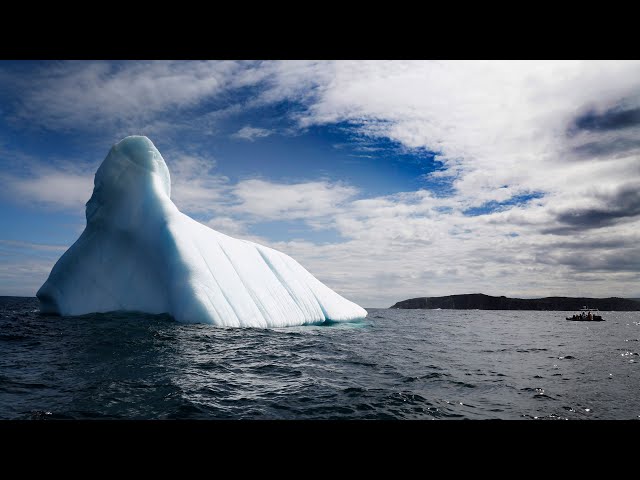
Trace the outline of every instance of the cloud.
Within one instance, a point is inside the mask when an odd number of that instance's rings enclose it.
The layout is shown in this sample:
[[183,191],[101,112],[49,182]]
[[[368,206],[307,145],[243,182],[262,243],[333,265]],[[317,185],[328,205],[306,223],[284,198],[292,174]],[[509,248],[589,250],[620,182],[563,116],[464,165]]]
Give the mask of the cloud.
[[54,207],[77,209],[80,205],[81,209],[90,197],[93,189],[93,175],[83,175],[70,173],[42,172],[34,178],[10,181],[11,188],[19,198]]
[[0,262],[3,266],[0,270],[0,289],[2,295],[15,296],[35,296],[36,292],[40,288],[47,278],[56,260],[48,261],[38,260],[22,256],[10,258],[0,258]]
[[562,211],[557,214],[556,220],[565,226],[553,229],[545,230],[550,233],[563,234],[571,234],[579,230],[607,227],[621,221],[633,221],[640,218],[640,183],[634,183],[622,186],[612,193],[604,194],[595,190],[590,196],[595,206],[576,208],[572,208]]
[[0,280],[0,292],[4,295],[14,295],[19,296],[28,295],[33,296],[46,279],[58,258],[69,246],[50,245],[10,240],[0,240]]
[[[334,204],[331,215],[314,218],[307,216],[303,220],[315,228],[335,228],[345,241],[330,244],[308,241],[273,242],[266,239],[254,239],[290,254],[332,288],[366,306],[387,306],[400,299],[424,295],[440,295],[480,291],[491,294],[527,297],[542,295],[632,296],[638,293],[633,284],[640,278],[634,260],[621,269],[624,259],[633,259],[636,253],[633,246],[640,243],[638,219],[589,232],[576,228],[570,237],[544,234],[544,228],[557,222],[553,213],[542,204],[519,204],[510,209],[477,216],[464,216],[465,202],[457,198],[441,198],[423,190],[379,197],[352,199]],[[601,195],[600,202],[631,201],[623,195]],[[283,219],[295,216],[295,212],[283,210],[277,214]],[[265,193],[271,189],[272,185],[265,185]]]
[[603,160],[619,158],[619,156],[638,155],[640,152],[640,141],[637,137],[633,138],[618,137],[610,139],[601,139],[582,143],[574,147],[572,152],[576,155],[579,160],[594,158],[599,158]]
[[228,184],[229,178],[214,171],[216,163],[214,159],[206,155],[190,154],[174,150],[163,154],[171,175],[172,187],[172,199],[180,209],[191,214],[209,215],[220,209],[221,205],[227,202],[226,194],[229,188]]
[[614,108],[601,113],[591,110],[584,114],[580,115],[574,120],[573,125],[570,127],[570,131],[580,130],[595,131],[606,131],[623,129],[640,125],[640,108],[622,109],[618,108]]
[[230,136],[233,138],[252,142],[259,138],[263,138],[270,135],[274,132],[268,129],[251,127],[252,126],[245,126],[235,133]]
[[0,240],[0,245],[22,249],[37,250],[59,252],[65,252],[69,245],[51,245],[11,240]]
[[46,63],[38,70],[22,74],[2,75],[2,82],[7,89],[12,89],[17,97],[13,117],[36,123],[52,130],[85,130],[89,128],[114,129],[148,129],[151,124],[162,128],[163,117],[178,110],[194,107],[204,100],[215,97],[230,88],[240,88],[259,80],[260,76],[247,70],[253,62],[159,61],[130,61],[122,62],[73,61],[67,62]]
[[[568,147],[565,132],[586,107],[605,109],[611,105],[626,104],[625,116],[634,111],[640,89],[640,62],[391,62],[375,61],[281,65],[272,82],[280,86],[273,89],[283,98],[305,98],[306,109],[296,114],[301,126],[346,122],[363,136],[392,139],[411,149],[426,149],[440,153],[437,158],[444,166],[439,176],[450,175],[457,195],[464,196],[474,207],[493,200],[501,185],[510,185],[514,195],[534,190],[560,194],[566,189],[566,179],[576,170],[564,165],[564,150]],[[289,69],[296,80],[313,86],[309,95],[302,97],[291,81]],[[585,133],[570,146],[578,148],[577,142],[595,141],[598,137]],[[309,78],[300,81],[306,68]],[[583,166],[588,175],[590,166]]]
[[320,217],[330,215],[336,211],[339,205],[357,194],[357,189],[349,185],[324,181],[309,182],[293,184],[276,183],[258,179],[242,180],[233,187],[232,194],[240,202],[232,207],[233,212],[251,215],[262,220],[294,219]]
[[38,208],[44,208],[56,210],[66,210],[78,213],[84,211],[84,205],[90,198],[93,188],[93,182],[96,166],[70,160],[52,159],[48,162],[32,156],[27,155],[19,151],[5,149],[0,151],[4,168],[0,176],[0,196],[6,200]]
[[248,232],[247,224],[228,216],[216,216],[203,223],[215,230],[230,236],[246,238],[250,236]]

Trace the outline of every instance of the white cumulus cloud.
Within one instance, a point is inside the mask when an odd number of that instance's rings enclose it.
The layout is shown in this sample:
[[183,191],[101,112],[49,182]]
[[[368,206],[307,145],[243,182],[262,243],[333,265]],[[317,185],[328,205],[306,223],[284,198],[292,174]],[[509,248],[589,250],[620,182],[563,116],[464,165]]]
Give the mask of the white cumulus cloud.
[[268,136],[273,133],[270,129],[258,128],[249,126],[245,126],[232,135],[232,138],[248,141],[252,142],[259,138],[263,138]]

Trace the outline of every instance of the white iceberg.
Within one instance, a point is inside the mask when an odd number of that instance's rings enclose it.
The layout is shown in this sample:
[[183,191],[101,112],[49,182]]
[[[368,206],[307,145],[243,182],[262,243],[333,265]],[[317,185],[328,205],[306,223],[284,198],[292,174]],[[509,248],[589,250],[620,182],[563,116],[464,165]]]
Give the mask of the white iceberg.
[[181,322],[208,323],[221,326],[276,327],[323,323],[327,320],[346,321],[367,317],[364,309],[339,295],[323,284],[292,258],[276,250],[248,241],[232,238],[201,224],[179,211],[170,198],[170,174],[163,158],[151,141],[143,136],[130,136],[114,145],[96,173],[93,193],[86,205],[86,228],[79,238],[59,259],[37,294],[42,312],[64,315],[79,315],[96,312],[135,311],[157,314],[168,313]]

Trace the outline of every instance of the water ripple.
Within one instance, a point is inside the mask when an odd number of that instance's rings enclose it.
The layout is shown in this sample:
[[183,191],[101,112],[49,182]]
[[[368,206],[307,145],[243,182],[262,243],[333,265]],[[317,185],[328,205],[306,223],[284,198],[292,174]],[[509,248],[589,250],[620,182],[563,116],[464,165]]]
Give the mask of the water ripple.
[[44,420],[55,419],[161,418],[166,419],[254,418],[321,419],[526,419],[539,420],[585,419],[636,419],[640,411],[637,336],[631,334],[640,323],[640,312],[607,312],[606,322],[588,329],[564,320],[564,312],[453,311],[369,309],[370,315],[364,322],[272,329],[241,329],[179,324],[167,316],[123,313],[87,315],[73,318],[38,314],[36,300],[2,297],[0,305],[0,418]]

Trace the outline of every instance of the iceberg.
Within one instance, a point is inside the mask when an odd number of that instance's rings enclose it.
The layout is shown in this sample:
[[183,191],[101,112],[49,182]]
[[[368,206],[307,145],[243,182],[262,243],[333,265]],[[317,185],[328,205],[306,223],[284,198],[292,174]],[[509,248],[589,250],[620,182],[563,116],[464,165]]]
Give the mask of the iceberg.
[[113,146],[95,174],[93,194],[86,205],[86,228],[75,243],[61,256],[37,294],[42,312],[73,316],[97,312],[134,311],[156,314],[167,313],[180,322],[213,324],[219,326],[252,327],[279,327],[321,323],[325,321],[348,321],[366,317],[366,310],[336,293],[317,279],[296,261],[282,252],[246,240],[236,239],[211,229],[179,211],[170,198],[171,182],[168,168],[161,154],[146,136],[128,136]]

